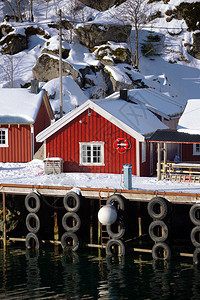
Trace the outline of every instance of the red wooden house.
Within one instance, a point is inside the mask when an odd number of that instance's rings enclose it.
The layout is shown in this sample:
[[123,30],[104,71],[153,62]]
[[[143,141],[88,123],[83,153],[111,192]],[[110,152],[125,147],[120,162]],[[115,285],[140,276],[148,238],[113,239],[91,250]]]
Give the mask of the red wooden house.
[[39,142],[44,142],[45,148],[44,158],[51,157],[60,157],[64,160],[63,169],[64,172],[81,172],[104,173],[122,173],[123,164],[132,164],[132,173],[141,176],[149,176],[153,171],[153,162],[154,150],[147,141],[148,137],[157,129],[163,129],[168,128],[156,116],[143,105],[130,102],[118,98],[114,100],[110,99],[98,100],[93,101],[89,100],[60,119],[37,135],[36,140]]
[[36,135],[50,125],[53,118],[53,114],[45,90],[41,90],[36,93],[31,92],[31,90],[19,88],[1,88],[0,93],[0,162],[27,162],[33,159],[34,153],[38,150],[41,145],[41,143],[36,142]]

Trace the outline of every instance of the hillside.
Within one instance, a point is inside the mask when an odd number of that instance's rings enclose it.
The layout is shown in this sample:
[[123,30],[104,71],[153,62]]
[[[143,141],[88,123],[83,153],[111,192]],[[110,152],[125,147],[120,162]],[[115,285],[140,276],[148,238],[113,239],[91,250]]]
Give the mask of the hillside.
[[133,26],[130,32],[130,39],[124,40],[124,34],[128,29],[122,21],[124,17],[119,14],[119,6],[114,6],[103,11],[98,10],[85,5],[87,1],[77,2],[74,8],[75,1],[66,0],[56,1],[33,1],[33,13],[34,21],[30,22],[30,7],[26,1],[21,2],[21,11],[23,22],[17,22],[12,19],[13,13],[9,7],[8,2],[14,7],[16,1],[0,1],[1,38],[0,43],[0,67],[1,71],[0,88],[9,87],[12,83],[14,87],[28,87],[33,78],[39,79],[41,88],[43,86],[47,89],[54,110],[58,112],[59,102],[59,80],[55,79],[58,75],[58,54],[59,44],[58,33],[59,9],[62,9],[62,32],[63,40],[62,44],[63,60],[63,89],[64,113],[80,104],[88,98],[99,98],[104,97],[122,88],[132,88],[151,87],[172,97],[184,106],[188,99],[199,98],[200,76],[200,38],[199,1],[149,0],[146,6],[145,14],[147,18],[139,33],[139,60],[138,69],[131,65],[130,49],[135,50],[135,31]]

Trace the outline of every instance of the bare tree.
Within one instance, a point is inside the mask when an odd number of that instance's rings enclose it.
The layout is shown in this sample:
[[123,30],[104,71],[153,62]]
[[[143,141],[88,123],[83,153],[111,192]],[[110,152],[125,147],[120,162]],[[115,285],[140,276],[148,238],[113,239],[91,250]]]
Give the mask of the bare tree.
[[135,50],[132,49],[130,37],[129,38],[129,43],[132,60],[133,63],[135,68],[138,68],[139,62],[139,35],[140,31],[145,23],[147,22],[147,13],[148,9],[147,5],[146,0],[128,0],[116,8],[114,17],[124,24],[128,23],[132,25],[135,31]]
[[20,63],[22,59],[22,57],[20,58],[16,58],[15,56],[11,55],[7,55],[3,57],[3,61],[0,65],[0,70],[1,68],[6,75],[10,84],[10,87],[13,88],[14,86],[14,74]]
[[3,0],[8,6],[11,11],[12,12],[13,12],[14,19],[17,23],[18,19],[20,22],[23,22],[21,11],[21,1],[23,0],[12,0],[14,1],[8,0]]
[[72,0],[68,2],[70,3],[69,4],[65,10],[64,8],[64,12],[65,16],[67,16],[70,21],[71,25],[70,30],[70,35],[69,42],[71,45],[73,37],[73,32],[76,20],[77,14],[79,13],[80,7],[77,0]]
[[32,23],[34,21],[33,8],[33,0],[30,0],[30,16]]

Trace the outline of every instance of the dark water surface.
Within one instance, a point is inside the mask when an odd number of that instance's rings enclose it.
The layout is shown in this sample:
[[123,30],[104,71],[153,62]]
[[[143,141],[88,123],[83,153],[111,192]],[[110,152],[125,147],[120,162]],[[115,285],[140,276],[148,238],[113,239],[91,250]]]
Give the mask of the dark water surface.
[[63,253],[61,249],[53,247],[42,249],[38,252],[16,248],[9,247],[5,253],[2,248],[0,251],[0,299],[195,299],[200,299],[200,268],[192,265],[192,258],[182,259],[166,263],[162,262],[156,263],[152,261],[150,254],[146,255],[128,256],[122,259],[118,258],[114,259],[98,256],[98,250],[84,251],[76,253]]

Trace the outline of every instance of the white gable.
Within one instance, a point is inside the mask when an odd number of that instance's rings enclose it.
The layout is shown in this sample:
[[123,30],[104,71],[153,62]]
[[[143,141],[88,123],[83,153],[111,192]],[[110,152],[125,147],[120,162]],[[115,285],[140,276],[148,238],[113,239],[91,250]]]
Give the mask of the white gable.
[[155,115],[140,105],[129,103],[123,100],[107,101],[102,101],[98,100],[94,101],[88,100],[83,104],[66,115],[37,135],[36,139],[39,143],[43,141],[74,119],[84,111],[89,108],[93,110],[130,135],[139,141],[144,141],[144,136],[158,129],[165,129],[168,127],[162,123]]
[[180,119],[178,124],[177,129],[179,132],[183,132],[191,134],[200,134],[200,99],[189,99],[187,102],[185,109]]
[[27,89],[19,88],[0,88],[0,123],[34,123],[36,119],[42,100],[45,90],[41,90],[38,94],[31,93],[31,91]]

